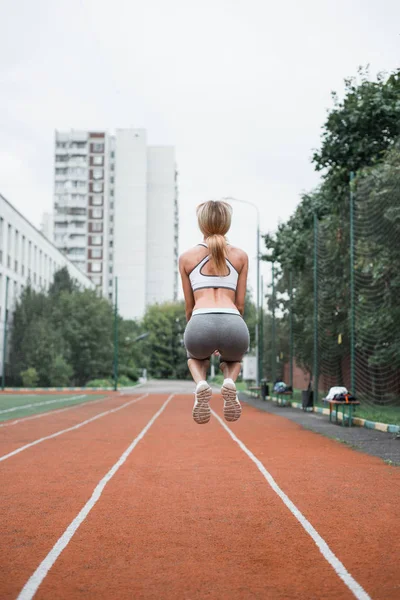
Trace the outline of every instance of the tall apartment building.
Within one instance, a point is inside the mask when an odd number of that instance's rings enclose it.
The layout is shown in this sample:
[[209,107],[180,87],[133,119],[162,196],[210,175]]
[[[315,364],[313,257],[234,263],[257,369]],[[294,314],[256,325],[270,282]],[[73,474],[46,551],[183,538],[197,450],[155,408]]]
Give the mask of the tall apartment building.
[[55,133],[55,153],[54,242],[81,271],[86,273],[107,299],[114,300],[116,276],[118,279],[118,302],[120,314],[125,318],[141,318],[148,304],[177,299],[178,216],[176,171],[174,147],[148,147],[145,129],[119,129],[114,136],[104,132],[72,131]]
[[67,267],[70,275],[83,288],[94,289],[95,287],[91,280],[74,265],[38,230],[0,194],[0,371],[2,368],[4,331],[5,320],[10,325],[10,316],[21,293],[29,283],[35,290],[47,290],[52,282],[54,273],[61,268]]

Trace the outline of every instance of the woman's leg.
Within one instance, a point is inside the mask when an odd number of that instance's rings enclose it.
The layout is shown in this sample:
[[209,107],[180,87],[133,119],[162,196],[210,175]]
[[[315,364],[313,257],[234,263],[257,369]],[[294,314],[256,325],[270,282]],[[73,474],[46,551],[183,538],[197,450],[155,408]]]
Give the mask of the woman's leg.
[[207,376],[207,372],[210,364],[210,359],[201,360],[190,358],[188,361],[188,367],[195,383],[197,384],[201,381],[205,381]]
[[208,367],[210,363],[209,359],[201,360],[190,358],[188,360],[188,367],[196,384],[195,399],[192,415],[196,423],[201,424],[205,424],[209,422],[211,414],[209,403],[212,394],[212,390],[206,380]]
[[223,373],[225,379],[231,379],[235,382],[236,381],[241,369],[241,363],[239,362],[221,362],[220,367],[220,368]]

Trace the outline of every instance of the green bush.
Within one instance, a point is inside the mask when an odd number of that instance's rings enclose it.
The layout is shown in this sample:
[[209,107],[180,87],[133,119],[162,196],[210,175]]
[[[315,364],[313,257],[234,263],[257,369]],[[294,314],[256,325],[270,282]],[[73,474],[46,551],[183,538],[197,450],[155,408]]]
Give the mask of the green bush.
[[133,385],[134,385],[134,381],[133,381],[128,377],[124,375],[123,375],[118,378],[118,385],[124,387],[129,387]]
[[91,380],[86,383],[86,387],[112,387],[114,382],[110,379],[94,379],[92,380]]
[[125,365],[120,365],[119,368],[119,374],[120,378],[124,376],[128,378],[132,381],[138,381],[139,378],[138,373],[136,368],[131,366]]
[[31,367],[31,368],[26,369],[25,371],[21,371],[20,376],[22,380],[23,387],[36,387],[38,382],[39,376],[36,370],[36,369]]
[[67,387],[70,383],[73,373],[73,369],[61,355],[57,355],[52,362],[49,368],[48,376],[49,386],[52,387]]
[[[114,387],[114,379],[94,379],[86,382],[86,387]],[[135,385],[135,382],[130,379],[124,375],[123,375],[118,378],[118,387],[130,387]]]

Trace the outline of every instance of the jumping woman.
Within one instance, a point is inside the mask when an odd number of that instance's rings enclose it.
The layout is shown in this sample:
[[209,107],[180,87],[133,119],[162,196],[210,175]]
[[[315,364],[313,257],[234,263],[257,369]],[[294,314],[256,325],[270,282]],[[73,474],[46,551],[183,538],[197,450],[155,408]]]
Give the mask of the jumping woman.
[[206,380],[211,355],[217,352],[220,356],[220,367],[224,376],[221,392],[224,402],[224,418],[228,421],[237,421],[241,414],[241,406],[237,394],[235,382],[240,372],[242,359],[249,346],[249,334],[247,326],[242,317],[244,310],[248,268],[248,258],[245,252],[228,244],[225,237],[230,228],[232,211],[231,205],[223,201],[209,201],[197,206],[198,225],[203,236],[203,241],[180,256],[179,265],[185,299],[187,324],[184,336],[184,341],[187,352],[189,369],[196,384],[195,401],[192,414],[196,423],[203,424],[209,422],[211,413],[209,403],[213,392]]

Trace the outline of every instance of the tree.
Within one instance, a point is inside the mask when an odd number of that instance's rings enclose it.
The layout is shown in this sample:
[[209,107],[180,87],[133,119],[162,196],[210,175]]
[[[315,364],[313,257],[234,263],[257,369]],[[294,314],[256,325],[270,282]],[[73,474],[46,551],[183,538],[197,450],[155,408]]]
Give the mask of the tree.
[[249,330],[250,338],[250,349],[255,348],[255,335],[257,319],[257,309],[255,304],[252,298],[251,290],[247,288],[245,299],[245,307],[243,317],[246,323]]
[[[358,171],[385,160],[386,152],[393,147],[400,132],[400,70],[388,76],[381,75],[376,82],[368,81],[368,72],[360,70],[361,80],[347,79],[344,99],[341,103],[333,93],[334,105],[323,127],[322,148],[314,153],[313,161],[317,170],[324,171],[322,184],[315,190],[303,196],[294,214],[286,223],[280,224],[275,235],[268,235],[264,237],[267,251],[264,260],[274,261],[279,267],[278,276],[278,286],[283,294],[287,294],[290,271],[294,279],[294,298],[293,303],[295,354],[297,363],[311,374],[313,362],[314,304],[313,268],[314,214],[318,220],[318,269],[319,296],[318,326],[320,337],[320,367],[323,374],[329,374],[337,380],[343,379],[342,368],[343,359],[349,354],[349,291],[350,280],[349,177],[351,171]],[[287,306],[284,302],[284,317],[287,318]],[[339,334],[343,341],[342,345],[337,343]]]
[[112,375],[113,355],[113,318],[111,305],[104,299],[98,297],[93,290],[80,291],[70,278],[67,270],[63,269],[56,274],[48,295],[42,292],[37,292],[28,286],[25,290],[16,306],[11,334],[10,351],[11,374],[15,382],[19,384],[21,372],[31,367],[36,369],[40,385],[66,385],[71,382],[82,386],[90,379],[97,377],[108,377]]
[[58,296],[61,292],[65,292],[72,293],[78,289],[77,283],[71,278],[67,267],[64,267],[55,272],[53,281],[49,289],[49,295],[54,297]]
[[113,361],[113,317],[111,305],[104,299],[98,297],[95,291],[86,289],[82,291],[61,292],[53,306],[51,317],[53,327],[58,329],[68,349],[64,356],[73,369],[73,378],[76,385],[83,385],[90,379],[111,376]]
[[185,308],[183,302],[165,302],[167,303],[149,306],[143,320],[143,330],[150,335],[142,342],[143,354],[143,365],[148,369],[150,376],[158,378],[170,378],[185,379],[189,377],[186,353],[183,341],[183,336],[186,325]]
[[325,170],[325,178],[331,181],[347,190],[349,172],[354,172],[383,160],[386,151],[391,148],[400,135],[400,69],[389,75],[380,74],[376,81],[370,81],[368,69],[359,68],[359,78],[350,78],[345,80],[345,97],[341,102],[336,93],[332,93],[334,107],[330,112],[323,127],[322,144],[321,149],[313,154],[313,161],[317,171]]
[[62,355],[56,355],[50,363],[49,365],[47,379],[48,377],[48,385],[52,387],[68,387],[73,375],[73,369],[70,364],[69,365]]

